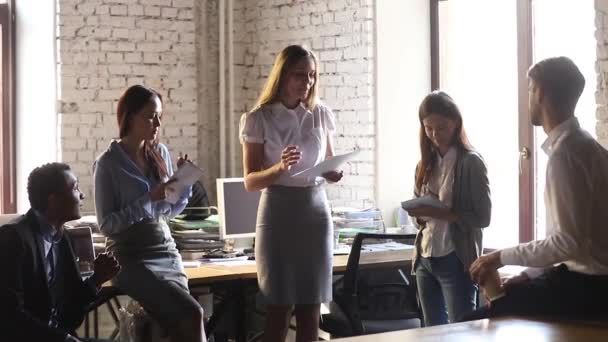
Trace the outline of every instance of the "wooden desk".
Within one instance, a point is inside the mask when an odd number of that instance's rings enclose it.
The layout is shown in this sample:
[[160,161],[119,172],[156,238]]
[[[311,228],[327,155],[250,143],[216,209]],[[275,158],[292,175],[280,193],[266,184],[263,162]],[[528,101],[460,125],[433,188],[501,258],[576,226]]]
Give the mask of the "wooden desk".
[[[220,262],[214,262],[212,263],[203,263],[200,267],[192,268],[186,268],[185,271],[188,278],[190,286],[209,284],[221,281],[227,281],[241,279],[257,279],[256,266],[254,262],[246,265],[236,265],[224,264]],[[361,268],[373,267],[373,268],[398,266],[411,261],[413,250],[400,250],[396,251],[365,252],[361,254],[360,263]],[[348,255],[339,255],[333,257],[333,273],[342,273],[346,270],[346,266],[348,261]]]
[[[244,282],[255,282],[257,275],[255,261],[244,265],[236,265],[227,263],[215,262],[213,263],[203,263],[200,267],[192,268],[186,268],[185,272],[188,278],[190,287],[203,286],[210,286],[222,283],[222,287],[227,284],[231,284],[235,290],[234,299],[243,301],[242,287]],[[360,261],[360,268],[379,268],[400,266],[407,265],[412,259],[413,250],[398,250],[396,251],[387,251],[365,252],[361,254]],[[118,332],[118,320],[115,313],[122,304],[113,296],[98,305],[106,303],[110,312],[114,312],[112,315],[116,325],[112,338],[116,336]],[[343,273],[346,269],[348,259],[348,255],[339,255],[333,257],[333,273]],[[95,307],[94,312],[94,336],[98,338],[97,311]],[[208,325],[214,326],[218,315],[214,313]],[[238,332],[237,341],[244,341],[244,332]],[[89,338],[88,319],[88,314],[85,323],[86,324],[85,335]],[[111,282],[107,282],[103,286],[107,288],[106,290],[111,290]]]
[[335,340],[341,342],[370,342],[374,341],[391,342],[398,342],[411,341],[422,342],[439,341],[443,342],[458,341],[503,341],[508,342],[512,341],[533,342],[575,342],[579,341],[590,342],[608,341],[608,326],[604,325],[580,322],[566,322],[548,321],[520,318],[496,318],[424,328],[345,338]]

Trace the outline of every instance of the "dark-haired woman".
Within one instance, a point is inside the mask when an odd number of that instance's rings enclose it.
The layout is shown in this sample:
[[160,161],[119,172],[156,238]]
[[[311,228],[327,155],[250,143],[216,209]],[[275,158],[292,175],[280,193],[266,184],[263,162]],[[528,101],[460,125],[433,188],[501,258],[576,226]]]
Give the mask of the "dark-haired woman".
[[414,217],[419,229],[416,240],[416,251],[413,262],[426,327],[457,321],[461,316],[475,309],[478,289],[471,279],[467,271],[471,263],[482,253],[482,228],[489,226],[491,214],[491,199],[486,167],[482,157],[471,146],[464,130],[461,113],[452,98],[444,92],[434,91],[425,97],[419,108],[421,159],[416,167],[415,186],[415,196],[433,195],[444,204],[444,208],[422,206],[409,210],[409,214]]
[[[137,301],[168,330],[172,341],[204,341],[203,313],[199,303],[190,296],[181,258],[165,221],[181,212],[186,205],[190,191],[185,191],[175,204],[166,201],[166,191],[173,173],[173,166],[167,148],[157,140],[162,117],[163,106],[161,94],[150,88],[136,85],[126,90],[118,102],[117,115],[120,140],[113,140],[108,148],[96,161],[94,166],[96,214],[101,231],[107,236],[107,249],[115,254],[123,270],[113,279],[113,284]],[[180,158],[178,166],[184,161]]]

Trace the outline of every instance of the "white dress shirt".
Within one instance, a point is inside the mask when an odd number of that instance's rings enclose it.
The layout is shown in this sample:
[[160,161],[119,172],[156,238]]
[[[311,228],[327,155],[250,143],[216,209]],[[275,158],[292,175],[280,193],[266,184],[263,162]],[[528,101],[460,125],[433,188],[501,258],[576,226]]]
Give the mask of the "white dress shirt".
[[299,163],[293,166],[289,171],[282,174],[274,184],[289,186],[305,187],[318,185],[324,182],[324,178],[320,177],[313,179],[291,177],[293,174],[312,167],[325,160],[328,136],[335,132],[335,123],[334,116],[330,109],[318,103],[312,111],[307,109],[301,104],[293,109],[289,109],[280,102],[264,105],[252,112],[243,114],[240,121],[240,142],[257,143],[264,144],[263,168],[268,168],[280,162],[283,149],[290,145],[296,145],[302,153],[302,157]]
[[[450,209],[452,206],[452,196],[454,180],[454,169],[458,154],[456,148],[451,147],[442,158],[439,154],[433,172],[427,184],[424,194],[431,193],[436,195],[440,201]],[[420,254],[424,257],[439,257],[444,256],[450,253],[455,249],[450,230],[448,221],[434,218],[430,218],[426,220],[426,227],[422,230],[421,249]]]
[[[546,173],[545,202],[547,217],[547,235],[545,239],[534,241],[503,250],[500,256],[502,263],[506,265],[519,265],[540,268],[546,268],[558,263],[563,263],[572,271],[595,275],[608,275],[608,152],[588,133],[581,129],[577,119],[572,117],[549,132],[547,140],[543,143],[542,147],[549,157]],[[525,271],[529,276],[534,277],[543,272],[537,269]]]

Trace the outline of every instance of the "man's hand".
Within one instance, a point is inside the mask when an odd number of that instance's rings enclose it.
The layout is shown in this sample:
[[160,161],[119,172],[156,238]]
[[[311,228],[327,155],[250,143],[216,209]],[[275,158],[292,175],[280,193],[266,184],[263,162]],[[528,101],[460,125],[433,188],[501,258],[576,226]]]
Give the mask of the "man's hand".
[[469,269],[471,276],[472,280],[480,285],[483,285],[484,281],[490,277],[494,271],[503,266],[500,260],[500,251],[497,251],[481,256],[473,262]]
[[112,254],[108,253],[100,253],[94,261],[94,272],[92,276],[95,283],[98,288],[102,286],[106,282],[113,278],[117,274],[120,269],[120,266],[117,261]]

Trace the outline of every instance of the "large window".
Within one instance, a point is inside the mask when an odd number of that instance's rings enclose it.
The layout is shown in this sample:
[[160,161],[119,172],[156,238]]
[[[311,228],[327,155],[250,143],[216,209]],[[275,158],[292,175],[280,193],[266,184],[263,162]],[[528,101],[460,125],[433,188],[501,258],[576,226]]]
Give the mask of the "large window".
[[529,123],[526,70],[534,62],[547,57],[563,55],[571,57],[581,69],[587,80],[586,90],[576,110],[582,126],[591,132],[595,133],[595,100],[596,78],[594,69],[596,44],[594,36],[594,4],[592,0],[447,0],[441,1],[433,0],[437,10],[437,28],[434,73],[436,85],[453,96],[463,113],[464,125],[472,143],[486,160],[491,186],[493,206],[491,226],[484,232],[484,247],[501,248],[545,236],[545,215],[543,194],[546,157],[539,147],[546,136],[542,129],[533,129]]
[[[517,186],[518,182],[518,131],[517,50],[516,8],[511,1],[463,0],[451,0],[439,2],[439,76],[440,88],[450,94],[459,106],[463,116],[463,123],[472,144],[481,154],[487,163],[493,201],[492,222],[490,229],[486,230],[484,245],[491,246],[512,245],[518,242],[519,211]],[[481,13],[499,13],[502,15],[478,15]]]
[[[582,127],[596,138],[596,109],[595,94],[597,87],[597,78],[595,70],[596,54],[595,23],[595,13],[593,0],[534,0],[532,9],[533,17],[533,35],[534,39],[533,54],[534,61],[538,61],[548,57],[561,55],[568,56],[578,65],[586,80],[585,88],[577,106],[575,113]],[[547,136],[541,128],[535,128],[536,162],[537,166],[536,197],[537,208],[536,219],[536,238],[545,238],[546,226],[546,215],[543,198],[545,182],[545,172],[547,161],[547,157],[540,147]]]
[[16,179],[15,154],[15,121],[14,82],[14,20],[13,9],[14,2],[11,0],[0,1],[0,58],[1,62],[0,73],[0,120],[1,124],[0,133],[0,159],[2,162],[2,167],[0,170],[0,213],[14,213],[16,210],[16,200],[15,183]]

